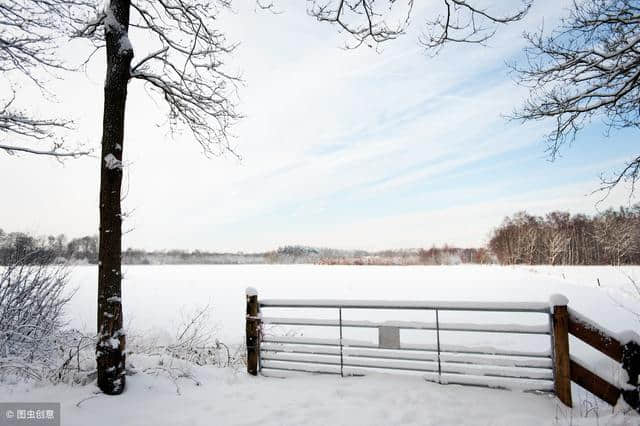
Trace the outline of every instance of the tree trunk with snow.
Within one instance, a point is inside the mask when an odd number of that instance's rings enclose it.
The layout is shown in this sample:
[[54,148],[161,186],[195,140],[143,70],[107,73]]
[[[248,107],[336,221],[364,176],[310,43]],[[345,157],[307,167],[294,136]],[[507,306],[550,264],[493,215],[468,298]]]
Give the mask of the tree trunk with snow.
[[[228,85],[237,83],[238,78],[224,72],[222,58],[233,51],[235,45],[228,45],[223,34],[214,28],[218,7],[229,8],[229,2],[212,0],[157,2],[153,0],[111,0],[101,12],[79,32],[77,36],[88,38],[97,46],[106,45],[107,67],[105,86],[101,164],[99,269],[97,322],[98,338],[96,353],[99,388],[107,394],[120,394],[125,388],[125,334],[122,328],[121,269],[121,223],[121,196],[124,123],[128,81],[134,79],[141,80],[154,92],[158,93],[169,107],[169,126],[172,131],[187,129],[208,155],[233,151],[228,140],[228,129],[239,117],[231,100]],[[136,64],[132,65],[133,51],[128,36],[131,10],[134,12],[132,26],[150,38],[159,40],[161,48],[146,55]]]
[[133,51],[129,43],[127,34],[129,22],[130,0],[112,0],[105,11],[106,15],[104,24],[107,54],[107,70],[105,82],[100,195],[100,232],[97,326],[98,334],[96,353],[98,386],[105,394],[119,394],[125,389],[125,336],[122,326],[123,322],[121,297],[121,197],[123,140],[126,97]]

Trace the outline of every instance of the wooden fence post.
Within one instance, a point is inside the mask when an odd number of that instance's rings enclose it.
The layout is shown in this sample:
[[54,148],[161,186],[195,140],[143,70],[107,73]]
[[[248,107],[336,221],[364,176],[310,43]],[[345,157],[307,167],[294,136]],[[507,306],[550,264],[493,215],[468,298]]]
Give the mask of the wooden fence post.
[[259,370],[259,365],[261,322],[259,314],[260,313],[257,290],[251,288],[247,288],[246,293],[246,336],[247,358],[247,370],[250,375],[257,375]]
[[568,407],[572,407],[571,383],[569,341],[569,318],[566,298],[559,296],[552,296],[551,300],[553,337],[553,363],[555,391],[556,396]]

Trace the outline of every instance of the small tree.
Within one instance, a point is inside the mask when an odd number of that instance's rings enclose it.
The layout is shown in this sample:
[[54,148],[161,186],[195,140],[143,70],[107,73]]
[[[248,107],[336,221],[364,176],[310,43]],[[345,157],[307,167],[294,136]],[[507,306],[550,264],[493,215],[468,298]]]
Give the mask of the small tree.
[[[523,66],[514,66],[520,77],[520,82],[530,88],[530,97],[521,110],[515,112],[514,117],[525,121],[549,119],[554,121],[554,128],[547,136],[550,155],[554,160],[563,144],[574,139],[577,133],[594,118],[601,118],[610,129],[640,127],[640,6],[636,0],[617,0],[613,1],[587,0],[574,3],[568,18],[563,21],[559,28],[546,37],[542,32],[525,35],[530,45],[525,51],[527,60]],[[603,176],[601,189],[608,192],[620,182],[627,181],[634,185],[640,175],[640,155],[611,177]]]

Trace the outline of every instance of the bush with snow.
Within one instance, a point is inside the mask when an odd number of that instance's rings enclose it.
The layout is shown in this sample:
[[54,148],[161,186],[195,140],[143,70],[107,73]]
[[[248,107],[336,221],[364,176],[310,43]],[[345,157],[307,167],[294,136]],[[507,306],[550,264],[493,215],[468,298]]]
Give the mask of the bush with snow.
[[209,304],[180,313],[179,321],[174,335],[162,329],[152,329],[142,333],[128,332],[128,348],[129,354],[143,354],[157,356],[164,360],[171,359],[185,361],[189,364],[202,366],[209,365],[221,367],[238,366],[243,363],[241,353],[237,347],[231,348],[216,337],[215,329],[212,325],[211,315],[212,310]]
[[[36,260],[29,257],[6,267],[0,275],[0,381],[14,381],[18,379],[86,384],[95,380],[95,335],[86,335],[77,330],[65,327],[64,308],[74,293],[67,290],[68,272],[65,266],[55,264],[53,257],[43,257]],[[157,332],[140,334],[129,333],[128,354],[140,363],[139,370],[152,375],[164,374],[176,382],[182,377],[198,382],[191,371],[193,366],[211,365],[221,367],[239,367],[243,365],[243,350],[239,347],[231,348],[218,340],[210,323],[210,306],[205,306],[183,316],[175,334]],[[127,367],[128,374],[135,374],[136,368],[131,363]]]
[[35,253],[24,257],[6,267],[0,275],[0,378],[8,374],[31,377],[41,379],[48,375],[57,358],[61,356],[62,343],[70,339],[74,341],[73,332],[64,329],[63,311],[72,294],[65,294],[68,277],[67,269],[62,265],[55,265],[53,257]]

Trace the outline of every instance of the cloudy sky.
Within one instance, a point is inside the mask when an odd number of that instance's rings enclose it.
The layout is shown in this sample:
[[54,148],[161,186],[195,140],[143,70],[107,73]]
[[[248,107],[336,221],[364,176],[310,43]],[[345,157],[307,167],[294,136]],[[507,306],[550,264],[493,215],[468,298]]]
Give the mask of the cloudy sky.
[[[629,204],[625,191],[615,193],[596,207],[599,196],[589,195],[598,185],[600,173],[617,169],[635,153],[631,133],[619,132],[605,138],[605,127],[595,121],[555,162],[548,161],[543,138],[551,123],[516,124],[503,118],[526,99],[527,92],[516,85],[505,62],[519,60],[524,42],[520,34],[525,28],[552,27],[564,13],[565,2],[537,0],[526,21],[502,29],[487,47],[454,45],[432,58],[416,44],[422,22],[433,10],[417,10],[407,34],[377,50],[365,47],[351,52],[340,48],[346,39],[332,27],[306,16],[304,2],[281,2],[279,15],[254,10],[253,0],[237,0],[234,13],[222,15],[220,21],[229,39],[241,43],[227,67],[241,74],[245,84],[238,89],[239,110],[246,116],[234,129],[234,144],[242,159],[226,156],[207,159],[187,134],[171,138],[166,129],[163,104],[136,81],[130,84],[125,141],[125,210],[130,213],[125,223],[125,247],[156,249],[170,248],[243,251],[265,250],[288,244],[374,249],[427,246],[446,243],[465,246],[484,245],[492,228],[518,209],[540,214],[555,209],[589,213],[614,205]],[[0,154],[0,227],[4,229],[76,236],[97,233],[99,157],[69,160],[62,164],[50,159]],[[34,110],[61,113],[77,121],[74,138],[94,148],[99,146],[105,59],[98,54],[85,71],[50,82],[57,97],[53,103],[26,89],[19,93]],[[131,35],[137,58],[145,57],[144,39]],[[66,55],[82,54],[81,46],[63,46]]]

